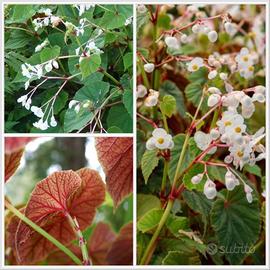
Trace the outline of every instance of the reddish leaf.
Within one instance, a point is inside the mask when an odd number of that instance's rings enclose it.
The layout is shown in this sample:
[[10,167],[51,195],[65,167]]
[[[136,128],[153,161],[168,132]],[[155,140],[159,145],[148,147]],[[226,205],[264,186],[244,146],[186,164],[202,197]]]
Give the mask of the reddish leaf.
[[98,155],[99,160],[105,172],[108,191],[112,197],[114,201],[116,208],[119,204],[126,196],[132,192],[133,178],[133,138],[125,138],[107,137],[105,138],[96,138],[96,148]]
[[[76,237],[65,216],[67,213],[76,218],[82,230],[90,225],[95,215],[96,208],[103,202],[105,195],[105,188],[101,178],[96,171],[88,169],[83,169],[77,172],[65,171],[55,173],[38,183],[32,193],[25,210],[25,215],[62,243],[67,245]],[[10,224],[8,230],[12,235],[12,245],[15,249],[15,254],[19,264],[33,264],[42,260],[48,256],[48,254],[57,249],[53,244],[22,222],[18,223],[16,233],[11,229],[14,225],[15,219]]]
[[88,242],[89,243],[88,245],[89,255],[91,258],[93,264],[96,265],[108,265],[106,258],[108,251],[111,247],[112,243],[116,237],[116,234],[114,233],[109,225],[104,223],[98,223],[93,232]]
[[24,152],[24,151],[22,148],[21,150],[9,154],[5,154],[5,182],[14,174],[18,167],[19,167],[21,158]]
[[36,138],[30,137],[7,137],[9,138],[5,138],[5,153],[8,154],[15,152],[16,152],[24,147],[27,143]]
[[119,234],[113,243],[109,251],[108,250],[107,261],[108,261],[110,265],[132,265],[133,263],[133,223],[129,223],[122,227]]

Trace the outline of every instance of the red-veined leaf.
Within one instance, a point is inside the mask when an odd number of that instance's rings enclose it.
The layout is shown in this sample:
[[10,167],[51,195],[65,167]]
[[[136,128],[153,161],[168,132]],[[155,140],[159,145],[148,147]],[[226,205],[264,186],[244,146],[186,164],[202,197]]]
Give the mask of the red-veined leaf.
[[93,232],[88,242],[89,255],[94,266],[95,265],[108,265],[108,263],[106,259],[108,251],[110,248],[113,242],[116,237],[116,234],[112,231],[111,227],[107,224],[101,222],[99,223],[98,223]]
[[25,145],[32,140],[36,138],[30,137],[7,137],[9,138],[5,138],[5,153],[8,154],[15,152],[16,152],[21,149],[24,148]]
[[107,189],[114,201],[116,208],[120,203],[128,194],[132,192],[133,178],[133,138],[124,138],[108,137],[106,138],[96,138],[96,148],[98,155],[99,160],[105,172],[106,176]]
[[5,154],[5,182],[14,174],[18,167],[19,167],[21,158],[24,152],[24,150],[22,149],[17,151],[9,154]]
[[[103,202],[105,195],[105,188],[101,178],[96,171],[88,169],[82,169],[77,172],[67,171],[57,172],[46,178],[37,184],[27,204],[25,211],[25,215],[30,219],[49,233],[63,244],[68,244],[76,237],[66,218],[66,213],[76,218],[82,230],[90,225],[95,215],[96,208]],[[50,253],[57,249],[53,244],[21,221],[17,227],[16,233],[13,236],[13,241],[12,245],[15,249],[15,254],[19,264],[33,264],[42,260]],[[10,232],[10,227],[15,226],[11,223],[8,229]]]
[[113,243],[109,251],[108,250],[107,261],[108,261],[110,265],[132,265],[133,263],[133,223],[129,223],[124,226],[121,229],[119,234]]

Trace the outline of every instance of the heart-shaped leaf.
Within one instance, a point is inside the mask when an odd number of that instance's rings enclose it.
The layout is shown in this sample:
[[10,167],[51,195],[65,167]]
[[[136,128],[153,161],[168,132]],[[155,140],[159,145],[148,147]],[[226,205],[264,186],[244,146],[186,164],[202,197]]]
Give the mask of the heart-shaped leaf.
[[108,261],[110,265],[132,265],[133,263],[133,223],[129,223],[127,224],[121,228],[119,235],[117,236],[110,249],[107,256],[107,261]]
[[101,222],[102,223],[98,223],[93,232],[88,242],[89,244],[89,255],[91,259],[93,265],[108,265],[107,259],[106,258],[108,251],[111,247],[112,244],[116,237],[116,234],[114,233],[109,225]]
[[133,178],[133,138],[125,138],[107,137],[105,138],[96,138],[96,148],[98,155],[99,160],[105,172],[106,176],[106,180],[108,191],[112,197],[116,208],[119,204],[128,194],[132,192]]
[[[66,218],[67,214],[77,218],[81,231],[90,225],[95,215],[95,209],[103,202],[105,195],[105,188],[101,178],[96,171],[88,169],[82,169],[77,172],[69,171],[56,172],[38,183],[32,193],[25,210],[25,215],[34,222],[45,230],[63,244],[68,244],[76,237]],[[8,230],[12,235],[11,246],[15,248],[15,253],[18,263],[23,264],[33,264],[47,257],[47,255],[56,249],[53,244],[22,222],[19,222],[15,234],[10,228],[14,227],[15,218],[13,218],[9,225]]]
[[14,174],[18,167],[19,167],[21,158],[24,152],[24,150],[23,149],[9,154],[5,154],[5,182]]

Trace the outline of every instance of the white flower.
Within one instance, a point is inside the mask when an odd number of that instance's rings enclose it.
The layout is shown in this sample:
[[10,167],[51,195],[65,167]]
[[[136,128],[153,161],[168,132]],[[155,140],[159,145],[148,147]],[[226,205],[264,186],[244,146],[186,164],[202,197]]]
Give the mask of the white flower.
[[248,64],[253,64],[252,58],[250,54],[248,49],[245,47],[241,49],[239,55],[238,53],[235,59],[239,66],[244,67],[250,65]]
[[26,90],[27,90],[30,84],[30,83],[29,79],[28,81],[26,81],[24,85],[25,89]]
[[142,14],[146,12],[147,12],[147,10],[146,6],[141,4],[142,5],[137,5],[137,9],[138,13]]
[[143,85],[141,84],[137,86],[136,97],[139,98],[143,98],[147,93],[147,88]]
[[245,123],[243,117],[239,114],[229,111],[225,111],[222,116],[222,117],[218,122],[217,120],[217,125],[219,128],[219,132],[224,135],[226,128],[233,127],[237,125]]
[[53,15],[52,14],[52,10],[48,8],[44,10],[44,14],[47,16]]
[[36,45],[35,52],[38,52],[42,50],[43,49],[41,45],[38,45],[37,47]]
[[218,37],[218,36],[217,32],[213,30],[214,31],[210,31],[207,36],[208,36],[209,41],[213,43],[217,41]]
[[198,71],[200,67],[204,66],[204,64],[203,59],[199,57],[195,57],[188,65],[188,71],[193,72],[197,71],[197,69]]
[[48,121],[43,122],[43,119],[41,119],[37,122],[33,123],[33,126],[39,129],[44,130],[48,129],[49,127],[48,123],[46,122]]
[[146,147],[148,150],[159,149],[163,150],[166,149],[171,149],[174,147],[174,143],[170,134],[167,134],[166,130],[162,128],[156,128],[152,133],[152,137],[148,139],[148,140],[146,143]]
[[202,29],[201,25],[197,24],[195,24],[194,26],[193,24],[192,31],[192,32],[196,34],[197,33],[199,33]]
[[168,47],[172,49],[176,49],[175,50],[179,49],[180,45],[178,39],[176,37],[168,36],[165,38],[165,42]]
[[57,27],[60,22],[61,22],[61,18],[60,18],[56,16],[51,16],[50,19],[52,26],[53,27]]
[[56,127],[57,125],[57,123],[53,115],[52,116],[50,120],[50,124],[52,127]]
[[159,94],[159,92],[152,89],[151,90],[150,88],[149,93],[144,102],[144,105],[148,107],[156,106],[158,102]]
[[76,100],[71,100],[69,103],[68,107],[69,107],[70,110],[72,108],[81,102],[78,101]]
[[228,164],[230,164],[233,160],[233,156],[232,155],[228,155],[224,158],[224,162]]
[[221,95],[222,94],[220,90],[221,89],[219,89],[216,87],[209,87],[207,90],[208,92],[212,94],[216,94]]
[[181,34],[180,41],[185,44],[186,43],[188,42],[188,36],[185,34],[183,34],[182,36]]
[[155,67],[156,66],[152,63],[148,63],[144,65],[144,70],[148,73],[150,73],[154,71]]
[[78,113],[79,113],[81,107],[80,103],[78,104],[74,107],[75,112]]
[[125,26],[126,26],[132,23],[133,16],[132,18],[132,16],[128,18],[127,18],[125,22]]
[[210,134],[210,135],[213,141],[214,140],[215,140],[219,138],[220,136],[220,131],[219,133],[218,129],[211,129]]
[[235,186],[239,185],[240,184],[239,181],[231,171],[227,170],[226,174],[225,175],[225,184],[227,189],[231,191],[232,190],[236,187]]
[[224,25],[225,30],[231,37],[235,35],[237,32],[237,25],[234,23],[229,22],[225,22]]
[[250,154],[252,153],[252,149],[249,144],[241,144],[243,145],[236,144],[232,145],[234,146],[229,147],[230,154],[233,156],[233,163],[236,168],[240,167],[240,170],[242,170],[243,166],[249,162],[250,160]]
[[31,110],[37,117],[41,118],[45,115],[44,114],[41,108],[40,108],[36,106],[31,106]]
[[55,60],[52,61],[52,66],[56,69],[60,68],[59,67],[59,65],[57,61]]
[[29,99],[27,100],[24,107],[28,110],[29,110],[32,102],[31,98],[27,98]]
[[227,81],[228,75],[227,73],[226,73],[220,73],[219,75],[221,79],[225,81],[226,79]]
[[209,199],[214,199],[216,196],[217,195],[216,186],[214,182],[208,178],[208,179],[205,184],[204,187],[204,192],[205,196]]
[[[203,151],[207,149],[212,141],[211,135],[209,134],[207,134],[201,131],[197,131],[194,136],[194,139],[198,148]],[[218,147],[214,147],[208,151],[208,154],[214,154],[216,152],[217,148]]]
[[24,95],[19,98],[17,100],[18,103],[22,103],[22,106],[25,106],[25,104],[28,98],[28,95]]
[[221,98],[219,94],[213,94],[209,96],[207,103],[209,107],[211,107],[215,106],[219,102]]
[[215,70],[211,70],[213,71],[209,72],[208,77],[208,79],[214,79],[217,75],[217,71]]
[[80,4],[78,5],[74,5],[78,10],[79,12],[79,16],[81,16],[84,12],[88,10],[92,7],[95,7],[95,4]]
[[26,65],[27,64],[23,64],[21,65],[22,71],[22,75],[30,79],[31,78],[32,78],[31,74],[30,74],[29,70]]
[[264,103],[266,101],[265,92],[265,87],[260,85],[256,86],[254,89],[254,93],[252,97],[252,101],[257,101],[261,103]]
[[49,72],[53,69],[52,62],[50,61],[45,65],[45,69],[48,73]]
[[200,183],[200,182],[202,179],[204,175],[203,173],[199,174],[198,174],[194,176],[191,178],[191,182],[196,185],[196,184]]
[[252,203],[253,199],[252,195],[253,189],[249,186],[246,184],[244,184],[244,190],[246,194],[247,201],[250,203]]

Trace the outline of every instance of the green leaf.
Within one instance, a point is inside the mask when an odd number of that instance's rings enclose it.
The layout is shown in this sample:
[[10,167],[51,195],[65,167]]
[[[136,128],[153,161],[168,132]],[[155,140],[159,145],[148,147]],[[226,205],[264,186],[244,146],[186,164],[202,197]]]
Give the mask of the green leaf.
[[122,133],[123,132],[120,128],[115,126],[112,126],[108,128],[107,131],[109,133]]
[[125,26],[125,24],[126,18],[121,14],[117,11],[114,12],[110,11],[105,11],[105,12],[102,18],[101,17],[100,25],[106,29],[112,29],[119,28]]
[[116,105],[111,108],[108,113],[107,119],[106,120],[108,127],[113,126],[119,127],[123,132],[128,133],[132,133],[133,126],[132,119],[128,113],[124,105],[120,104],[121,105]]
[[85,79],[87,77],[91,74],[97,71],[101,64],[101,60],[100,55],[96,54],[95,54],[91,56],[83,59],[80,64],[80,69],[82,73],[82,78]]
[[158,27],[165,29],[169,29],[170,27],[171,20],[170,16],[166,15],[168,14],[162,13],[164,14],[159,14],[157,24]]
[[137,150],[137,154],[136,152],[137,160],[137,167],[140,167],[140,163],[143,155],[146,149],[145,144],[145,136],[144,132],[138,129],[137,130],[137,144],[136,142]]
[[41,51],[40,55],[40,59],[42,63],[47,61],[53,59],[57,58],[60,54],[61,48],[59,46],[55,45],[55,46],[52,47],[54,48],[45,48]]
[[199,256],[195,253],[192,257],[191,254],[178,251],[169,251],[165,258],[162,261],[162,265],[199,265],[201,264]]
[[162,96],[166,95],[170,95],[174,97],[176,101],[176,106],[177,110],[182,117],[185,118],[186,116],[186,108],[185,101],[183,95],[183,94],[179,88],[178,88],[174,82],[167,80],[163,82],[160,88],[160,92]]
[[185,217],[177,216],[170,214],[169,217],[166,222],[166,226],[173,235],[177,237],[179,236],[179,230],[183,230],[188,229],[188,219]]
[[150,194],[137,194],[137,219],[139,219],[145,214],[149,211],[153,209],[161,209],[161,203],[158,197],[155,196]]
[[13,12],[12,21],[14,23],[21,23],[26,21],[33,16],[36,12],[33,5],[15,5],[14,8]]
[[261,168],[257,165],[256,164],[251,166],[251,165],[246,164],[244,167],[244,172],[246,172],[250,173],[259,177],[262,177]]
[[92,118],[93,117],[93,113],[89,111],[88,110],[83,112],[83,114],[76,113],[74,109],[74,108],[72,109],[68,109],[65,114],[64,121],[64,131],[66,132],[70,132],[76,130],[78,130],[85,126]]
[[196,46],[189,44],[188,44],[181,46],[180,49],[181,54],[187,54],[185,55],[193,54],[197,53],[199,50],[198,46]]
[[73,99],[76,100],[80,101],[84,101],[88,100],[92,101],[95,108],[101,106],[110,90],[110,85],[109,83],[97,80],[93,80],[91,81],[87,81],[87,84],[78,90],[75,95]]
[[152,209],[142,216],[138,221],[137,226],[138,230],[144,233],[146,232],[153,231],[153,230],[159,223],[164,211],[161,209]]
[[[185,89],[185,94],[187,99],[196,107],[198,107],[201,98],[203,93],[203,86],[200,84],[196,82],[194,83],[189,83]],[[206,112],[208,109],[206,98],[204,98],[201,108],[202,111]]]
[[125,54],[123,58],[124,66],[125,70],[126,70],[133,65],[133,53],[131,52],[129,52]]
[[145,182],[146,185],[147,183],[149,178],[153,171],[157,166],[159,161],[159,159],[157,155],[158,150],[146,150],[143,155],[141,162],[141,167],[143,175]]
[[213,202],[211,200],[207,199],[205,195],[203,193],[196,191],[191,191],[185,190],[182,194],[182,195],[184,199],[187,204],[194,212],[199,213],[202,215],[202,220],[206,226],[208,224],[210,213],[212,206]]
[[208,80],[208,69],[204,67],[201,67],[200,69],[196,71],[191,73],[187,76],[188,80],[192,83],[196,83],[195,82],[202,85],[203,84]]
[[163,114],[164,114],[170,118],[174,113],[176,109],[176,101],[174,97],[170,95],[165,95],[162,100],[160,104],[160,108]]
[[213,205],[213,208],[211,212],[211,222],[217,236],[219,247],[227,250],[231,250],[236,247],[242,251],[240,252],[228,252],[224,254],[230,264],[237,265],[242,263],[245,257],[249,255],[248,253],[243,253],[243,249],[248,252],[249,248],[258,240],[260,229],[260,214],[258,200],[253,191],[253,201],[250,205],[247,201],[243,187],[242,185],[235,188],[234,190],[229,192],[224,190],[222,193],[223,197],[218,198]]
[[132,118],[133,115],[133,94],[131,90],[124,90],[123,99],[123,103],[127,111]]
[[151,235],[140,233],[142,232],[138,232],[137,235],[136,239],[137,241],[136,246],[137,244],[137,263],[139,264],[141,260],[145,250],[148,245],[149,241],[150,241],[150,237]]

